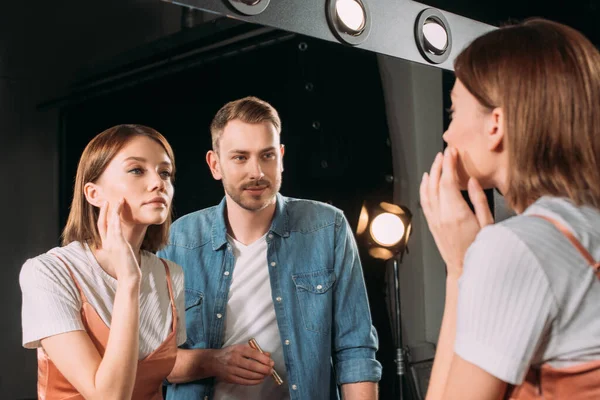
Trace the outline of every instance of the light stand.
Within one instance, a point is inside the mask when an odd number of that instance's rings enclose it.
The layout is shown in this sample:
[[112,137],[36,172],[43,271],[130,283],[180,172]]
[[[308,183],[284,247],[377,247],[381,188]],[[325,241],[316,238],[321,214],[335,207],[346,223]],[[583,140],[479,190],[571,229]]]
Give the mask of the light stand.
[[[395,359],[399,384],[399,399],[420,400],[412,369],[410,365],[408,346],[403,346],[401,313],[399,265],[402,261],[404,252],[408,252],[407,244],[411,233],[411,226],[412,214],[407,207],[385,202],[377,202],[364,200],[356,230],[358,236],[366,247],[370,256],[385,261],[386,285],[388,316],[391,320],[395,319],[394,323],[396,355]],[[405,378],[410,395],[405,398],[403,389]],[[390,259],[392,261],[393,271],[388,270]],[[393,296],[389,295],[390,289],[394,291]],[[393,289],[389,287],[393,281]],[[392,311],[392,301],[394,306]]]
[[408,348],[403,346],[402,336],[401,307],[399,282],[400,278],[399,271],[399,263],[402,261],[403,253],[401,253],[393,258],[394,301],[395,323],[396,362],[399,387],[399,400],[404,400],[403,385],[406,374],[408,373],[408,386],[413,399],[415,394],[417,393],[410,371],[409,358],[409,352]]

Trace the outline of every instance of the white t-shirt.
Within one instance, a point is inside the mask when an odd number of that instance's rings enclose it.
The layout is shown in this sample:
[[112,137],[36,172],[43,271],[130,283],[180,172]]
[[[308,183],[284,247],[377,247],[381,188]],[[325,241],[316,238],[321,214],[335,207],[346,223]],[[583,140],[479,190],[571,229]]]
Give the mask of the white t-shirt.
[[523,214],[484,228],[479,234],[465,257],[464,270],[459,282],[459,293],[455,353],[500,379],[511,384],[520,384],[530,366],[546,363],[559,368],[600,359],[600,281],[590,266],[566,237],[550,223],[530,214],[541,214],[555,219],[567,227],[596,260],[600,260],[600,211],[591,207],[577,207],[566,199],[543,197],[530,206]]
[[270,376],[265,378],[262,384],[251,386],[238,385],[216,380],[214,400],[289,400],[289,393],[282,346],[275,314],[274,302],[282,299],[272,299],[267,257],[267,244],[265,236],[251,244],[247,246],[228,236],[228,240],[232,247],[235,258],[235,262],[229,294],[226,314],[224,343],[223,347],[239,344],[247,344],[249,339],[254,337],[263,350],[271,353],[271,357],[275,363],[274,368],[285,382],[279,387]]
[[[47,337],[76,330],[85,330],[81,317],[82,299],[69,271],[56,255],[60,256],[67,264],[89,302],[106,325],[110,327],[112,310],[118,282],[103,270],[86,244],[73,242],[66,246],[54,248],[46,253],[26,261],[21,270],[20,279],[22,294],[22,312],[23,346],[27,348],[40,348],[40,340]],[[140,316],[139,359],[142,359],[159,347],[172,330],[172,314],[164,264],[153,253],[142,251],[141,261]],[[181,266],[167,260],[171,277],[175,304],[179,317],[177,329],[177,345],[183,344],[186,339],[184,297],[184,277]]]

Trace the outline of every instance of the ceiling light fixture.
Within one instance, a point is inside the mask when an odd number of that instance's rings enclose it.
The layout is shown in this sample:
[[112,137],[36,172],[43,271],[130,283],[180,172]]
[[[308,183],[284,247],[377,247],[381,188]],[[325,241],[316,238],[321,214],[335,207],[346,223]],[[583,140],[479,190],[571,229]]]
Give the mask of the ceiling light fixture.
[[357,45],[365,41],[370,31],[370,15],[366,0],[328,0],[327,5],[327,18],[330,28],[336,37],[341,41],[347,44],[353,45]]
[[448,22],[442,13],[436,9],[430,8],[422,11],[417,18],[415,25],[415,38],[417,46],[422,56],[430,62],[436,64],[444,62],[450,56],[452,45],[452,37],[450,28]]
[[234,9],[242,14],[250,16],[257,15],[261,13],[268,7],[270,0],[228,0],[229,3]]

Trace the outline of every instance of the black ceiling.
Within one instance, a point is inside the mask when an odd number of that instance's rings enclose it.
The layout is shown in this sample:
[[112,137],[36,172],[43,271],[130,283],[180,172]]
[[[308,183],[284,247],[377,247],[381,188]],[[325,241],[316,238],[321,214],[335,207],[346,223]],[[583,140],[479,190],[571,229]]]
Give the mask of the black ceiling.
[[530,17],[543,17],[569,25],[581,31],[598,46],[600,46],[600,0],[570,0],[566,1],[518,0],[484,1],[464,0],[425,0],[419,2],[479,21],[498,26],[510,20],[520,20]]

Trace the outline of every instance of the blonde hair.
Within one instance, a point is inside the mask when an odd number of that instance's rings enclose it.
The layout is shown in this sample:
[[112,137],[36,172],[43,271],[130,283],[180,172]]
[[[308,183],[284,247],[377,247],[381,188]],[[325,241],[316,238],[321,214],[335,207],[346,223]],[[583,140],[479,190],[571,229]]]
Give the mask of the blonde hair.
[[500,106],[504,111],[505,137],[509,160],[508,189],[504,194],[509,205],[517,211],[522,211],[543,195],[566,197],[578,205],[587,204],[600,209],[600,53],[591,42],[576,30],[561,24],[542,19],[531,19],[519,24],[499,28],[476,39],[455,59],[455,75],[482,105],[490,110]]
[[[74,241],[87,241],[89,245],[97,248],[101,246],[101,239],[98,231],[97,224],[99,209],[89,203],[85,197],[84,190],[86,183],[97,181],[116,154],[133,138],[139,136],[145,136],[159,143],[164,149],[172,164],[172,170],[171,181],[174,182],[175,170],[175,161],[172,149],[167,141],[160,133],[153,129],[142,125],[117,125],[102,132],[90,141],[83,152],[78,165],[74,187],[74,193],[67,222],[62,235],[62,245],[64,246]],[[155,252],[167,244],[169,229],[172,221],[171,210],[170,211],[166,221],[160,225],[152,225],[148,227],[141,248],[148,251]]]
[[279,135],[281,132],[281,121],[278,113],[275,108],[265,101],[254,97],[250,96],[238,100],[232,101],[226,104],[218,111],[213,119],[210,127],[213,150],[218,154],[219,146],[219,141],[224,129],[228,122],[238,119],[245,123],[254,124],[268,122],[274,126]]

